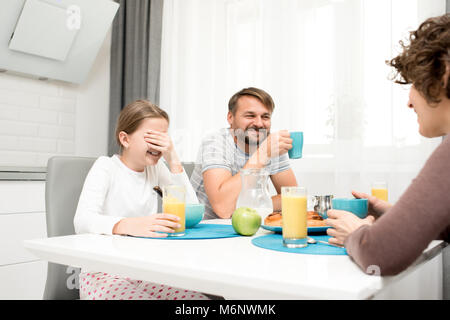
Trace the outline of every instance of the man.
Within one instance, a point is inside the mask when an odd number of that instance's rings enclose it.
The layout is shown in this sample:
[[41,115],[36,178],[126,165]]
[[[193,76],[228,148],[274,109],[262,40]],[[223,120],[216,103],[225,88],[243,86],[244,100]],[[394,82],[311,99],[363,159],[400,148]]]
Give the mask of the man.
[[275,133],[270,133],[271,117],[275,106],[271,96],[261,89],[251,87],[243,89],[232,96],[228,103],[229,111],[227,117],[230,128],[221,130],[205,138],[200,148],[196,166],[191,177],[191,182],[200,201],[205,204],[205,219],[224,218],[230,218],[234,211],[241,188],[241,177],[239,172],[241,168],[265,168],[269,170],[271,180],[278,194],[272,197],[274,211],[281,211],[281,186],[297,186],[295,175],[289,165],[287,153],[292,147],[292,141],[288,131],[283,130]]

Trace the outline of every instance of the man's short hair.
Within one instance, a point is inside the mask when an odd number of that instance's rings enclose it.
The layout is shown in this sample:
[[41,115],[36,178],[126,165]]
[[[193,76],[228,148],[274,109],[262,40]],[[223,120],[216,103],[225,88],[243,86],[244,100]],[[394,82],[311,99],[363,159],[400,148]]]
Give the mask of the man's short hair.
[[234,115],[236,111],[239,98],[243,96],[251,96],[256,98],[272,113],[275,107],[272,97],[266,92],[264,90],[252,87],[248,87],[250,88],[245,88],[234,94],[230,99],[228,104],[228,108],[230,112]]

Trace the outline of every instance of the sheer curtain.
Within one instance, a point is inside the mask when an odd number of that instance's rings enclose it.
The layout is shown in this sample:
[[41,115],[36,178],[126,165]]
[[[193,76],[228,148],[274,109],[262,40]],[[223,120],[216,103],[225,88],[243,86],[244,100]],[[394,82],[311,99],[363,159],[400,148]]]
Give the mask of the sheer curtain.
[[272,120],[272,131],[284,129],[305,132],[304,159],[290,161],[299,184],[307,187],[310,194],[333,194],[337,196],[349,196],[352,189],[369,192],[371,182],[382,180],[388,182],[390,202],[395,202],[421,168],[425,161],[441,140],[423,138],[419,135],[415,113],[407,108],[408,88],[395,84],[388,79],[392,72],[384,63],[399,52],[398,40],[404,39],[427,17],[445,14],[445,0],[165,0],[164,4],[161,67],[160,105],[171,115],[171,135],[183,161],[195,161],[201,138],[210,131],[226,127],[227,103],[232,94],[245,87],[253,86],[262,88],[272,95],[276,105]]

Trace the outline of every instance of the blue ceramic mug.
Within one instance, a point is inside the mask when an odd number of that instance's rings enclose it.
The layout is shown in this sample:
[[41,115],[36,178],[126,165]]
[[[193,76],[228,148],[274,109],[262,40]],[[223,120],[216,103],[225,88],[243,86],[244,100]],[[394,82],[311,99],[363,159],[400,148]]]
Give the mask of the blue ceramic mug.
[[187,204],[186,203],[185,208],[186,228],[192,228],[200,222],[203,218],[205,210],[205,205],[200,203],[201,204]]
[[357,199],[339,198],[335,198],[333,199],[332,200],[332,209],[341,210],[351,212],[357,216],[362,219],[366,217],[367,217],[368,211],[368,199]]
[[288,149],[288,154],[290,159],[297,159],[302,158],[303,138],[303,132],[290,132],[290,137],[293,141],[292,142],[292,147],[289,151]]

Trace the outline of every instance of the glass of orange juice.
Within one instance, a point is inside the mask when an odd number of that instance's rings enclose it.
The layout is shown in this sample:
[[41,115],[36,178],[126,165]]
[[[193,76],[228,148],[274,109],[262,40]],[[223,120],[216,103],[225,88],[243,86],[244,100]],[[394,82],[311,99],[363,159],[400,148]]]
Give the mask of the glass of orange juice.
[[388,200],[388,190],[387,183],[383,181],[378,181],[380,182],[376,182],[372,183],[371,194],[377,198],[383,200],[387,202]]
[[282,207],[282,229],[283,245],[290,248],[307,247],[307,192],[305,187],[281,187]]
[[162,187],[163,195],[163,212],[169,214],[177,215],[180,219],[179,224],[181,225],[180,228],[175,229],[173,233],[169,233],[168,236],[181,236],[185,234],[185,198],[186,190],[184,186],[174,185],[171,185]]

